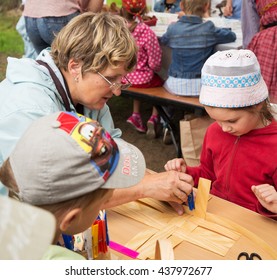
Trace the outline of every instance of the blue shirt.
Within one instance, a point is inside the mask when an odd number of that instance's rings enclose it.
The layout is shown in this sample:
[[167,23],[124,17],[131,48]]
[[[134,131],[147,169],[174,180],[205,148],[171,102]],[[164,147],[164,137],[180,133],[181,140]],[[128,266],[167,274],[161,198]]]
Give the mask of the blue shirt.
[[181,0],[176,0],[176,2],[171,6],[170,10],[167,11],[166,2],[165,4],[166,0],[161,0],[157,2],[156,2],[154,6],[154,11],[157,12],[165,12],[176,13],[181,11],[180,6],[180,4]]
[[169,77],[192,79],[201,77],[201,70],[208,57],[213,54],[215,45],[219,44],[232,42],[236,40],[236,34],[229,29],[225,28],[217,28],[212,21],[203,21],[202,17],[191,15],[193,16],[188,16],[184,15],[177,22],[169,25],[165,34],[160,39],[160,43],[172,48],[172,60],[169,69]]

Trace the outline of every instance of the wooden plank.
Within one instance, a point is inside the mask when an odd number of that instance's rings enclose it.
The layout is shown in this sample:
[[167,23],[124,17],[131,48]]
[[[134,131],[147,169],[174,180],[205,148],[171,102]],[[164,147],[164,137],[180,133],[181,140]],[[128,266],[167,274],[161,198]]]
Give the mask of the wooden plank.
[[174,260],[174,254],[172,245],[170,240],[168,239],[158,239],[156,243],[155,254],[155,260]]
[[228,253],[229,247],[224,246],[223,243],[227,241],[230,246],[230,244],[234,245],[235,241],[219,235],[210,231],[205,230],[205,235],[200,230],[201,234],[199,233],[198,226],[195,230],[190,233],[185,232],[179,229],[176,230],[173,235],[183,239],[184,240],[200,247],[213,252],[222,256],[224,256]]
[[135,210],[129,207],[130,203],[128,203],[113,208],[113,212],[114,211],[122,215],[130,218],[140,222],[142,223],[158,229],[162,228],[164,226],[164,222],[160,222],[161,214],[163,214],[151,208],[146,206],[142,210],[143,206],[144,205],[140,205],[140,208]]
[[207,208],[209,196],[210,189],[211,185],[211,181],[207,179],[203,178],[200,178],[199,180],[196,198],[195,199],[195,208],[192,212],[192,215],[205,219],[206,215]]
[[221,225],[238,232],[242,235],[246,237],[255,243],[269,254],[270,254],[273,259],[277,260],[277,251],[273,249],[270,245],[261,238],[254,233],[241,226],[240,225],[229,220],[210,213],[207,213],[207,220]]
[[138,256],[138,258],[144,260],[148,258],[150,259],[154,259],[155,255],[155,251],[156,241],[159,239],[166,239],[175,232],[176,228],[174,225],[172,225],[162,229],[155,234],[145,243],[136,251],[140,252],[140,254]]
[[189,221],[194,223],[203,228],[205,228],[211,231],[213,231],[234,240],[238,240],[240,238],[241,234],[222,226],[197,217],[195,216],[191,216],[193,217],[190,217]]
[[148,228],[150,229],[140,232],[130,240],[126,243],[125,242],[125,246],[129,248],[137,251],[141,246],[155,234],[159,231],[158,230],[153,228]]

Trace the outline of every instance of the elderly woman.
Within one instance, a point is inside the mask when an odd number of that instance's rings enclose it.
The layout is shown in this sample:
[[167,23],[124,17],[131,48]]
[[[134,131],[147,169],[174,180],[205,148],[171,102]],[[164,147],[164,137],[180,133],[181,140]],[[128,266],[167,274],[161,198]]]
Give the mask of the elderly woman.
[[[62,110],[76,112],[77,105],[82,105],[84,114],[89,117],[96,120],[114,137],[121,137],[121,131],[115,128],[109,109],[106,103],[113,95],[120,96],[122,88],[126,88],[130,85],[121,83],[122,78],[134,69],[137,59],[137,46],[124,20],[119,16],[102,13],[85,13],[74,18],[60,31],[49,49],[44,49],[35,60],[23,58],[24,59],[8,58],[8,62],[6,79],[0,83],[0,166],[10,154],[18,140],[32,122],[41,117]],[[154,174],[147,174],[139,184],[125,190],[116,190],[111,200],[105,205],[108,207],[145,197],[150,197],[160,200],[174,202],[178,213],[184,213],[180,203],[187,202],[187,196],[191,191],[193,183],[192,178],[185,174],[174,171]],[[1,193],[8,193],[3,184],[0,188]]]

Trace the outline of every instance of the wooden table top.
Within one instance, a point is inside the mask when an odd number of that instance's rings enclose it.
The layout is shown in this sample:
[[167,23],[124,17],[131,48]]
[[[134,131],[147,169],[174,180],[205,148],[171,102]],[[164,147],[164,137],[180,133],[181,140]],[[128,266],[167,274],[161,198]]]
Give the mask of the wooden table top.
[[[202,226],[199,224],[196,230],[190,231],[187,238],[176,245],[176,239],[173,238],[174,256],[175,260],[236,260],[240,252],[244,251],[250,253],[256,252],[264,259],[277,259],[277,241],[276,236],[277,222],[271,219],[262,216],[254,212],[227,201],[211,195],[209,200],[205,219]],[[167,222],[159,229],[160,233],[171,226],[174,219],[176,225],[180,225],[180,221],[184,223],[178,236],[182,238],[182,232],[186,232],[185,227],[192,225],[191,214],[187,213],[182,216],[178,216],[166,203],[156,202],[165,205],[169,210],[159,214],[159,219],[152,214],[157,210],[142,203],[136,202],[132,202],[122,206],[128,213],[133,212],[135,216],[147,215],[150,214],[153,220],[145,218],[146,224],[142,222],[126,216],[119,213],[117,208],[107,210],[110,240],[125,245],[130,248],[130,244],[135,242],[131,240],[137,240],[136,236],[152,230],[157,227],[165,221]],[[130,259],[124,255],[116,252],[118,259]],[[219,226],[221,234],[216,233]],[[211,231],[206,231],[205,227],[212,229]],[[143,205],[141,209],[136,207],[141,207],[136,205]],[[203,248],[211,246],[211,250],[208,248]],[[225,228],[227,232],[223,233]]]

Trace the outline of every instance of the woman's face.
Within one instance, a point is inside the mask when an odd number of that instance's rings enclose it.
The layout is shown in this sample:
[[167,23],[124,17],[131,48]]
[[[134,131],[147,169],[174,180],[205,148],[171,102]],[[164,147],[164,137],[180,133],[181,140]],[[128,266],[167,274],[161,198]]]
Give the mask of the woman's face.
[[[121,89],[113,90],[110,89],[110,85],[102,76],[97,73],[88,72],[83,75],[79,74],[78,76],[78,80],[73,83],[70,89],[71,94],[73,101],[75,105],[79,103],[92,110],[98,110],[102,109],[105,104],[114,95],[119,96],[121,93]],[[120,83],[123,76],[125,76],[127,73],[124,67],[124,63],[115,68],[108,67],[105,71],[101,72],[104,77],[112,83]]]
[[249,132],[254,129],[260,128],[264,126],[261,119],[260,115],[257,110],[257,113],[250,112],[246,110],[238,110],[223,108],[217,108],[213,107],[205,106],[205,108],[210,117],[216,121],[221,127],[223,131],[231,134],[235,136],[240,136],[245,134]]

